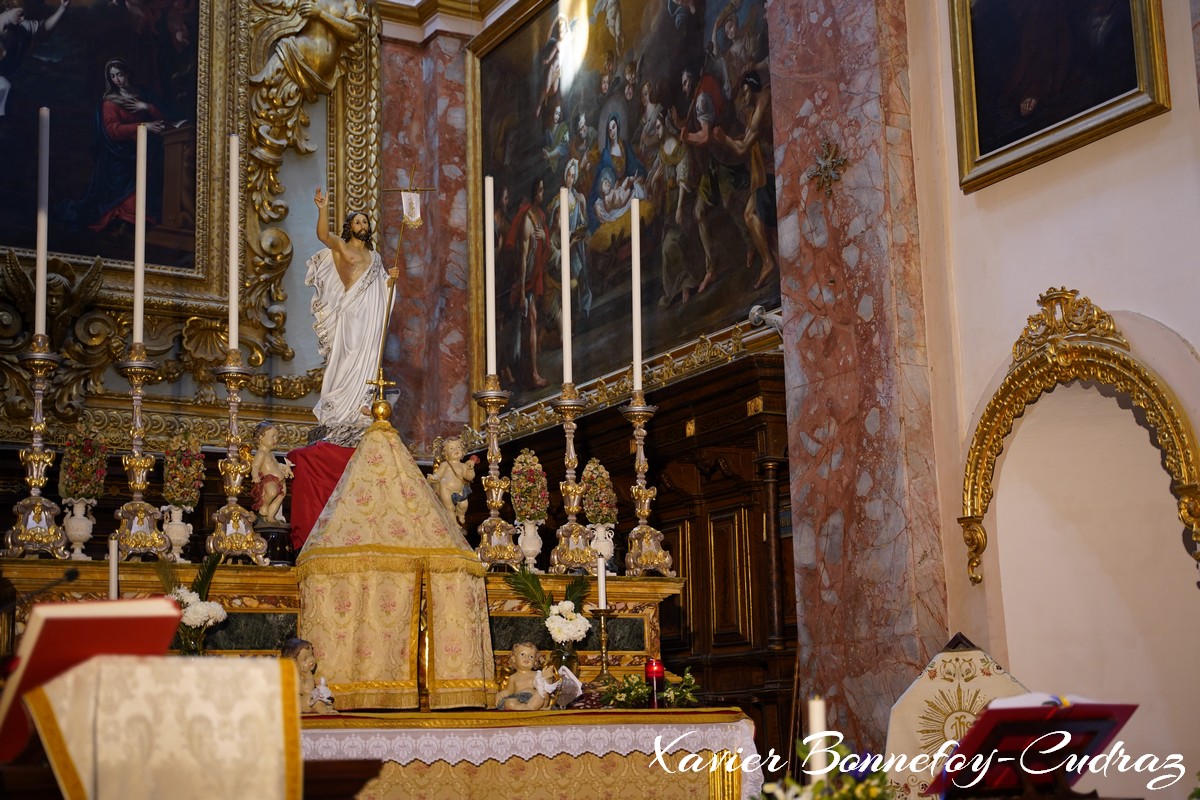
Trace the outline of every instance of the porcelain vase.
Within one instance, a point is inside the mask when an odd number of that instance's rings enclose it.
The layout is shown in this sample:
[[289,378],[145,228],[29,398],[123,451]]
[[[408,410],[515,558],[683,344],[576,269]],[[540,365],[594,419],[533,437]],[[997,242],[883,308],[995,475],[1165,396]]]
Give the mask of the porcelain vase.
[[532,573],[541,574],[542,570],[536,568],[536,560],[541,552],[543,543],[539,533],[539,522],[531,520],[517,521],[517,525],[522,529],[518,539],[518,545],[524,557],[526,569]]
[[97,502],[95,498],[64,498],[64,505],[70,508],[72,513],[64,518],[63,528],[68,540],[72,543],[72,553],[70,558],[74,560],[92,560],[83,551],[84,544],[91,539],[94,525],[94,518],[91,514],[90,510]]
[[182,556],[183,547],[188,543],[193,530],[192,524],[183,522],[182,518],[185,510],[191,510],[180,506],[168,505],[161,508],[168,518],[163,525],[163,533],[170,540],[172,553],[177,563],[189,563],[187,559]]

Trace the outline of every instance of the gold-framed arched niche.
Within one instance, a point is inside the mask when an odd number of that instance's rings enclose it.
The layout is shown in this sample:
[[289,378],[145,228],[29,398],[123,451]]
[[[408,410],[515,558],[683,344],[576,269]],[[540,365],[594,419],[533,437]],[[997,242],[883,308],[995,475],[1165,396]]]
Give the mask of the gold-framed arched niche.
[[988,539],[983,521],[992,499],[995,466],[1016,419],[1044,393],[1077,379],[1102,384],[1128,395],[1133,405],[1142,410],[1171,479],[1171,490],[1176,500],[1179,519],[1191,532],[1193,541],[1200,543],[1200,488],[1198,484],[1197,449],[1195,431],[1171,389],[1132,349],[1109,315],[1076,290],[1064,288],[1046,290],[1037,300],[1041,311],[1031,316],[1013,348],[1013,360],[1005,377],[985,407],[973,435],[966,459],[963,494],[963,514],[959,519],[968,551],[967,570],[971,584],[979,584],[984,577],[978,572]]

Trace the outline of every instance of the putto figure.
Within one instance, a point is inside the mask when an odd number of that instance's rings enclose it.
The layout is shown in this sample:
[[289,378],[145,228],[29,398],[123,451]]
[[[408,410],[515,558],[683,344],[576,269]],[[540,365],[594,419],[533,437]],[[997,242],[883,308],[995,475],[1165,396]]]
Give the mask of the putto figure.
[[465,524],[465,515],[467,507],[467,498],[471,492],[470,483],[475,479],[475,469],[479,460],[476,455],[463,462],[464,446],[459,437],[452,437],[445,440],[442,446],[442,456],[434,470],[427,478],[437,494],[441,502],[455,517],[460,526]]
[[292,463],[286,459],[280,462],[275,457],[274,448],[278,441],[278,427],[269,421],[261,421],[257,427],[255,433],[256,448],[251,465],[252,493],[252,508],[258,512],[261,518],[270,522],[287,522],[281,509],[287,493],[287,480],[293,476]]

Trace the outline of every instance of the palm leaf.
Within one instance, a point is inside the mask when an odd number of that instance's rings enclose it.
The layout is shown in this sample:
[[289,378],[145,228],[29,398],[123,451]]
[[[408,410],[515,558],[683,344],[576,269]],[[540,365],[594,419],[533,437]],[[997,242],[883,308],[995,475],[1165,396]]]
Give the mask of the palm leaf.
[[507,573],[503,577],[508,586],[544,616],[548,615],[553,600],[545,591],[538,576],[523,567],[519,572]]
[[583,613],[583,603],[589,591],[589,581],[583,576],[576,576],[566,587],[564,593],[564,599],[572,602],[577,613]]
[[164,593],[168,594],[180,585],[177,569],[175,563],[159,559],[154,562],[155,572],[164,589]]
[[203,602],[207,600],[210,585],[216,570],[222,559],[222,553],[211,553],[199,565],[196,576],[192,585],[192,589]]

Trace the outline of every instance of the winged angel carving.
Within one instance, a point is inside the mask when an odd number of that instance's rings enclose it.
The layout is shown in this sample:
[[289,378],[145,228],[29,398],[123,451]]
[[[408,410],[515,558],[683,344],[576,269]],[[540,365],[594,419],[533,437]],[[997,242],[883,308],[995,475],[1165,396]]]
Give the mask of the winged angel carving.
[[303,154],[314,152],[306,131],[309,121],[304,105],[332,92],[347,65],[350,52],[369,27],[368,0],[254,0],[253,14],[266,18],[259,26],[252,54],[251,68],[259,70],[250,78],[250,108],[252,116],[249,134],[252,149],[249,170],[250,189],[258,217],[264,221],[280,221],[287,213],[287,205],[273,198],[282,191],[277,174],[288,146]]
[[[88,266],[80,270],[68,262],[57,258],[50,258],[47,265],[47,330],[51,351],[65,355],[63,366],[54,373],[52,394],[55,407],[62,418],[73,418],[79,411],[85,383],[97,388],[110,355],[105,348],[114,340],[112,318],[93,306],[103,284],[103,261],[98,257]],[[34,328],[35,286],[13,251],[9,250],[0,265],[0,397],[9,416],[28,402],[29,383],[17,367],[17,355],[29,349]]]

